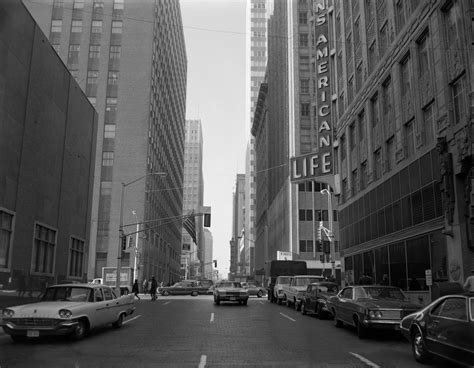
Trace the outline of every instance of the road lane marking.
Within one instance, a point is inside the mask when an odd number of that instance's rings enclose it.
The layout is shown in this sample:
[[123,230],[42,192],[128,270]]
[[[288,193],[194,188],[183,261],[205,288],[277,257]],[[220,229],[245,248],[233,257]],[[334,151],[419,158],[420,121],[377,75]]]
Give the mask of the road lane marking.
[[296,320],[280,312],[280,316],[281,315],[286,318],[294,322],[296,321]]
[[166,301],[168,302],[163,303],[163,305],[166,305],[171,303],[171,301]]
[[200,361],[199,366],[197,367],[201,368],[204,368],[206,365],[207,357],[206,355],[202,355]]
[[138,315],[125,321],[123,321],[123,324],[125,324],[141,317],[141,315]]
[[211,322],[215,321],[214,320],[214,313],[211,313],[210,323]]
[[351,352],[349,352],[350,354],[354,356],[360,360],[364,363],[373,368],[380,368],[380,366],[376,364],[364,357],[358,354]]

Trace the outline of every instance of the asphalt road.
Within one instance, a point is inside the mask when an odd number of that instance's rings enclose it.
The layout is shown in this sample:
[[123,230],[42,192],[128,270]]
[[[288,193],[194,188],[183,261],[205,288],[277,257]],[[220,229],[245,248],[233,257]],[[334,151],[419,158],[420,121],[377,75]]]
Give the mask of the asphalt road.
[[[400,367],[423,367],[414,361],[409,344],[397,333],[377,333],[364,340],[360,340],[351,328],[345,327],[341,329],[334,327],[332,320],[319,320],[313,316],[304,316],[293,309],[271,303],[265,298],[251,297],[247,306],[227,303],[215,307],[211,296],[201,296],[161,297],[153,302],[147,298],[137,302],[137,310],[126,322],[121,329],[105,328],[93,331],[84,339],[78,342],[71,342],[62,337],[57,337],[19,343],[13,343],[8,336],[0,331],[0,368],[21,367],[72,367],[76,368],[105,367],[278,367],[349,367],[353,368]],[[436,361],[433,367],[453,367],[451,363]]]

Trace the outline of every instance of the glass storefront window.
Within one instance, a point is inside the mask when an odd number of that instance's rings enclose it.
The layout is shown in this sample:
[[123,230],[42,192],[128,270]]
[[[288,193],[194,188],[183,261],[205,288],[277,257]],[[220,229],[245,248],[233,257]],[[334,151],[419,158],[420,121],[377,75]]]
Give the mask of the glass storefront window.
[[429,238],[428,234],[423,236],[407,240],[406,245],[407,255],[408,285],[408,290],[412,291],[427,290],[425,275],[425,270],[430,269],[430,257]]
[[[390,281],[389,264],[388,251],[388,247],[384,246],[375,250],[375,284],[380,284],[382,280],[384,274],[386,274]],[[390,283],[389,281],[389,285],[391,285]]]
[[406,262],[405,245],[403,241],[402,242],[389,245],[390,264],[390,268],[391,282],[392,286],[397,286],[403,289],[403,290],[407,290],[406,266]]

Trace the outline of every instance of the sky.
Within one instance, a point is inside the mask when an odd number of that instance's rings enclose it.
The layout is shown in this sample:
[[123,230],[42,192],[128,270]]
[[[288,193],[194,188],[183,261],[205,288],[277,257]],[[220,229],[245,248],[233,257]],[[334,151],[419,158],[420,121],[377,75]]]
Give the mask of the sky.
[[180,0],[188,63],[187,76],[187,96],[186,119],[201,119],[203,132],[204,206],[211,206],[211,230],[213,237],[213,259],[217,260],[217,267],[221,277],[225,277],[229,271],[230,259],[230,241],[232,234],[232,196],[235,189],[236,175],[245,172],[245,154],[248,136],[245,127],[246,100],[245,85],[246,38],[245,34],[246,20],[246,0]]

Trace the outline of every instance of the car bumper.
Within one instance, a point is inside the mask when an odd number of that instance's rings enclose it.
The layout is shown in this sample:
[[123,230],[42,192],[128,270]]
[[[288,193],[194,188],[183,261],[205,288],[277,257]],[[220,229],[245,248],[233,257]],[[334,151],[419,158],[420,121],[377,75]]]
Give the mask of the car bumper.
[[3,321],[2,326],[5,333],[11,335],[17,336],[38,337],[44,336],[65,335],[72,333],[78,322],[76,321],[68,321],[70,320],[60,322],[53,326],[20,326],[14,323],[7,321]]
[[245,301],[249,299],[249,296],[247,295],[245,296],[218,296],[218,299],[221,301],[236,301],[240,302],[241,301]]
[[362,323],[365,327],[377,329],[398,330],[400,329],[400,320],[380,320],[364,319],[363,318]]

